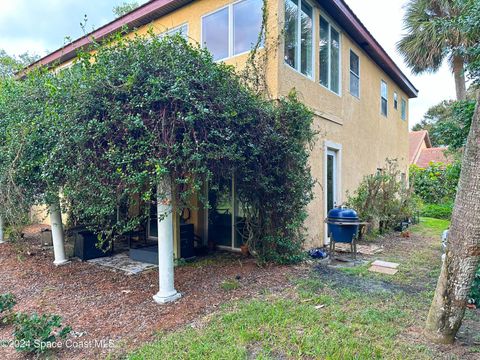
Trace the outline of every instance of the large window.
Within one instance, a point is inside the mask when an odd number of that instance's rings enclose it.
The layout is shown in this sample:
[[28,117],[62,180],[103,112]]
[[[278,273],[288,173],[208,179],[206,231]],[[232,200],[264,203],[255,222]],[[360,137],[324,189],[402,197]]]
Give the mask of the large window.
[[285,0],[285,46],[284,57],[286,63],[308,77],[313,77],[313,8],[307,2],[300,0]]
[[401,119],[405,121],[407,118],[407,102],[403,97],[401,100]]
[[263,4],[262,0],[245,0],[233,5],[233,28],[234,46],[233,50],[234,56],[244,52],[250,51],[255,44],[257,44],[262,24],[262,8]]
[[385,116],[389,115],[388,114],[388,88],[386,82],[382,80],[381,83],[381,113]]
[[263,17],[262,12],[263,0],[244,0],[230,5],[202,18],[202,44],[212,53],[214,60],[220,60],[249,51],[257,44],[261,30]]
[[320,66],[319,64],[320,72],[320,83],[332,91],[338,94],[340,93],[340,34],[324,17],[320,16]]
[[351,49],[350,54],[350,93],[358,98],[360,95],[360,69],[359,58]]

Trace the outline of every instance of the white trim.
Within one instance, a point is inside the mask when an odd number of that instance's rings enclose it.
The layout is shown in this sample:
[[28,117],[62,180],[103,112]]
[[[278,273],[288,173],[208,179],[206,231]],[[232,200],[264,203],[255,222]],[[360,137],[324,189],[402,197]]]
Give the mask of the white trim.
[[226,246],[224,245],[216,245],[217,248],[222,250],[236,252],[241,252],[241,249],[239,248]]
[[[324,154],[323,159],[323,180],[324,214],[324,218],[326,218],[328,214],[327,193],[328,192],[327,185],[327,163],[328,159],[327,157],[330,150],[336,152],[336,194],[337,204],[341,204],[343,200],[342,197],[342,152],[343,148],[342,145],[325,139],[323,149]],[[324,245],[329,243],[327,228],[326,224],[324,227]],[[325,219],[317,219],[322,222]]]

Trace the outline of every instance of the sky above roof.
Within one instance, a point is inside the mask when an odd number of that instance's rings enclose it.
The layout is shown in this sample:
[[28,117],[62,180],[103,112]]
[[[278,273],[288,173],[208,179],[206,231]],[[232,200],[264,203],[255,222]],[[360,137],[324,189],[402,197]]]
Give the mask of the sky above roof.
[[[114,19],[113,7],[121,4],[126,0],[34,0],[0,0],[0,49],[4,49],[9,54],[16,55],[26,52],[43,56],[69,42],[68,38],[75,39],[83,35],[84,31],[89,32],[109,22]],[[405,65],[401,56],[397,53],[395,45],[399,40],[403,32],[402,21],[406,0],[345,0],[368,29],[419,90],[419,98],[410,100],[410,127],[420,121],[427,109],[445,99],[454,99],[455,91],[453,77],[446,63],[437,73],[418,76],[413,75]],[[83,30],[80,24],[84,22],[85,14],[88,20]],[[140,5],[147,0],[139,0]]]

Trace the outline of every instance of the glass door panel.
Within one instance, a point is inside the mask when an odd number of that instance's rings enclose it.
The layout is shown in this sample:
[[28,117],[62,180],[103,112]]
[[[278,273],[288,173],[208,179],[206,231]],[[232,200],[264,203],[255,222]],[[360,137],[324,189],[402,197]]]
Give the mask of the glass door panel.
[[336,152],[328,150],[327,155],[327,209],[327,213],[337,205],[337,175]]
[[217,245],[223,246],[232,247],[232,215],[233,211],[232,196],[232,180],[223,180],[216,186],[210,186],[208,195],[210,207],[208,214],[208,238]]
[[244,241],[243,235],[245,228],[245,217],[243,205],[241,201],[239,200],[237,195],[235,194],[235,229],[234,233],[235,239],[234,247],[239,248],[243,245]]

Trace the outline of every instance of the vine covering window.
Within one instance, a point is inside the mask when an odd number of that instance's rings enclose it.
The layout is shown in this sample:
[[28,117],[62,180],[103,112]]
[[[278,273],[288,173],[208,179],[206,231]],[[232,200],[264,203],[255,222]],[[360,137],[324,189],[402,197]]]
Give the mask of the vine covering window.
[[185,24],[178,26],[168,30],[160,34],[159,37],[162,38],[165,36],[170,36],[174,35],[179,34],[185,39],[189,38],[188,37],[188,24]]
[[313,8],[307,2],[300,0],[285,0],[285,46],[284,55],[285,63],[289,65],[306,76],[313,77]]
[[320,73],[320,83],[332,91],[338,94],[340,93],[340,34],[324,17],[320,16]]

